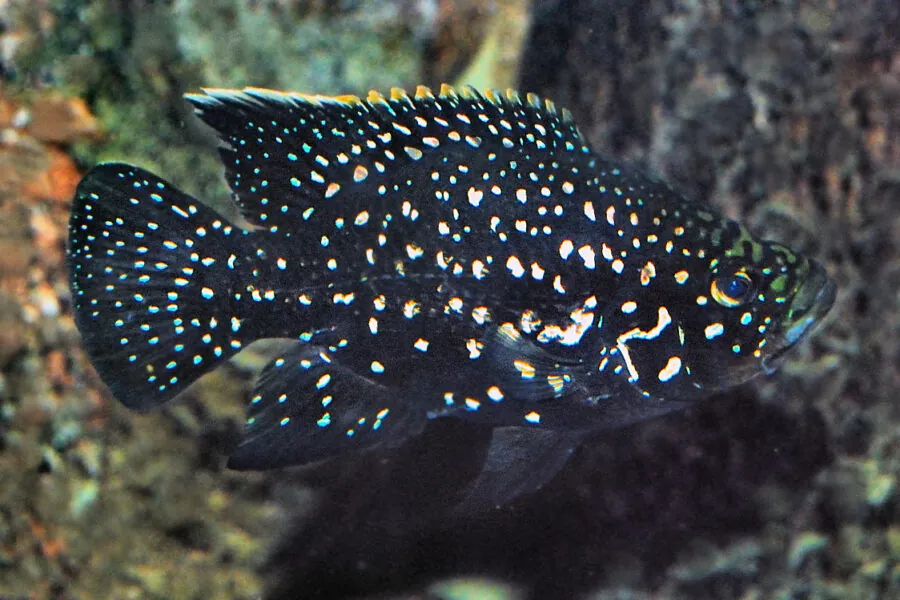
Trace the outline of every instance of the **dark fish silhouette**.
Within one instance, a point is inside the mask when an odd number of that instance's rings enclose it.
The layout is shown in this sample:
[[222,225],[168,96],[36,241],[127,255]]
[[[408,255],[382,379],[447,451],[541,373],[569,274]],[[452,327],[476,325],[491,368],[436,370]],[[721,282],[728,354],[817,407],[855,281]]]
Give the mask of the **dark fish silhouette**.
[[155,175],[128,164],[102,164],[88,173],[78,187],[70,222],[69,253],[75,317],[93,364],[114,395],[131,409],[149,409],[167,401],[248,344],[261,338],[292,338],[297,342],[264,369],[250,400],[245,435],[228,464],[236,469],[261,469],[308,463],[378,446],[391,447],[420,432],[428,419],[451,417],[478,420],[496,427],[483,472],[474,482],[466,503],[494,506],[540,486],[560,469],[577,443],[588,433],[655,417],[768,370],[832,307],[836,288],[820,265],[777,244],[755,240],[744,228],[677,194],[669,186],[594,154],[567,113],[531,95],[443,87],[437,96],[422,86],[413,94],[325,97],[260,90],[210,90],[186,97],[226,144],[220,151],[234,196],[253,229],[241,229]]

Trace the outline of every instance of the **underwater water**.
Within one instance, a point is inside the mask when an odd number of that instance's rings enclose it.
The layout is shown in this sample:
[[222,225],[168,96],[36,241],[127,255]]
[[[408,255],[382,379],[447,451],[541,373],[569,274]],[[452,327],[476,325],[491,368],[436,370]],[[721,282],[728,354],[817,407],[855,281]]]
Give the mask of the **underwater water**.
[[[900,598],[900,514],[897,503],[900,240],[900,4],[889,0],[672,3],[652,0],[434,0],[166,2],[11,0],[0,9],[0,598],[674,598]],[[248,87],[302,92],[320,97],[220,91]],[[283,211],[271,211],[262,189],[272,181]],[[295,152],[270,160],[285,137]],[[353,139],[355,125],[379,131]],[[194,346],[180,341],[195,327]]]

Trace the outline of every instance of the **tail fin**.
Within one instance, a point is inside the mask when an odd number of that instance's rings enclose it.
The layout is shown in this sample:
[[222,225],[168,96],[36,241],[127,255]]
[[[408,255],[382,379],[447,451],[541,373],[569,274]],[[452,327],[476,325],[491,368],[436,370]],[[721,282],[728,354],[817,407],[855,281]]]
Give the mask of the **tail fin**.
[[251,342],[231,297],[240,277],[233,268],[250,233],[228,224],[220,215],[148,172],[126,164],[103,164],[88,173],[77,188],[69,225],[68,258],[75,319],[86,349],[101,378],[121,402],[132,409],[146,410],[169,400],[201,376],[240,350],[242,345]]

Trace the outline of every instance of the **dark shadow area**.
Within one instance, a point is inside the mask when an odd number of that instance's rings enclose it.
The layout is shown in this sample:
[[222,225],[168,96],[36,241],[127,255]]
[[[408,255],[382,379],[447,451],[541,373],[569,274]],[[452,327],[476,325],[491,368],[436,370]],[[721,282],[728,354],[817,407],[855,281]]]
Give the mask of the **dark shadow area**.
[[725,541],[737,534],[758,531],[762,524],[756,493],[762,485],[775,484],[801,493],[831,458],[825,424],[815,410],[792,415],[772,404],[760,404],[745,390],[702,404],[692,411],[602,436],[584,445],[561,474],[545,488],[502,509],[452,520],[447,517],[454,495],[474,476],[488,430],[453,420],[433,422],[424,435],[401,447],[392,460],[361,459],[357,464],[333,465],[332,484],[324,489],[319,512],[286,532],[265,569],[270,583],[269,600],[293,598],[302,589],[306,598],[346,598],[409,590],[455,574],[483,574],[522,584],[534,598],[570,598],[589,591],[608,578],[625,555],[642,562],[646,583],[658,583],[679,552],[698,539]]

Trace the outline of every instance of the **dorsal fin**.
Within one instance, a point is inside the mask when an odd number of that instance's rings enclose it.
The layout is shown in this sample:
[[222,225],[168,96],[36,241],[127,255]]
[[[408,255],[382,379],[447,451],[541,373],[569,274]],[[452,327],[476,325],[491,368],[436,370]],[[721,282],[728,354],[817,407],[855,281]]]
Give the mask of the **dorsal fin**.
[[444,85],[438,94],[420,85],[413,95],[395,88],[386,96],[374,91],[364,99],[353,96],[322,96],[249,88],[241,90],[205,89],[203,94],[186,95],[203,121],[215,129],[227,145],[220,150],[228,181],[245,216],[255,224],[290,235],[310,219],[331,220],[350,211],[371,207],[378,197],[402,192],[419,184],[434,187],[448,169],[462,168],[487,170],[516,160],[572,162],[585,160],[591,153],[567,111],[557,111],[553,104],[528,93],[524,102],[516,92],[478,91],[469,87],[457,89]]

